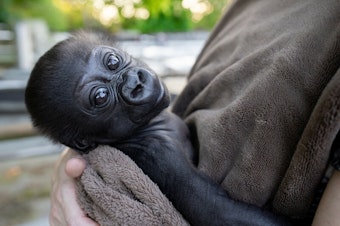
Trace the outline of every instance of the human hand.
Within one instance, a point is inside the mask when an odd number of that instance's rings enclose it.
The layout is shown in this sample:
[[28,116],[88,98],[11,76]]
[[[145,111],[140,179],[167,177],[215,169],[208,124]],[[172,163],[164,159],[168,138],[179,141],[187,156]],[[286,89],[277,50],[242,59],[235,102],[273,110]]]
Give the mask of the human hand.
[[86,163],[84,159],[77,153],[70,149],[66,149],[62,154],[58,160],[55,168],[54,173],[52,180],[52,186],[50,200],[51,198],[51,207],[50,211],[49,220],[51,226],[58,226],[63,225],[76,226],[80,225],[85,226],[98,226],[98,224],[88,217],[86,215],[82,210],[77,202],[76,193],[76,188],[74,179],[82,174],[85,168]]

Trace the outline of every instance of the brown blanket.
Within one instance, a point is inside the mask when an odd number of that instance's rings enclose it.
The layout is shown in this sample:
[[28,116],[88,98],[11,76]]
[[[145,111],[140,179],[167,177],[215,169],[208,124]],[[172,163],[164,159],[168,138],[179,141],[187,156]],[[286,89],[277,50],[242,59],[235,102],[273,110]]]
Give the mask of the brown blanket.
[[[340,128],[340,0],[281,0],[265,1],[241,0],[235,2],[226,13],[211,35],[190,74],[188,84],[175,103],[173,111],[185,119],[193,135],[193,142],[199,153],[198,169],[211,177],[225,189],[229,195],[235,199],[261,206],[292,217],[304,217],[308,210],[314,197],[316,188],[327,167],[331,146]],[[97,159],[96,154],[89,154],[90,164],[82,177],[80,185],[84,189],[82,194],[94,194],[81,197],[83,205],[89,214],[100,222],[115,222],[125,224],[149,225],[153,222],[176,225],[182,224],[180,216],[160,193],[156,186],[140,171],[130,163],[126,156],[121,160],[113,160],[119,152],[113,151],[112,158]],[[110,168],[108,175],[96,176],[94,164]],[[102,179],[108,176],[114,185],[102,183]],[[143,189],[151,185],[152,189]]]
[[106,146],[101,146],[84,157],[88,163],[86,168],[78,183],[78,200],[85,212],[103,226],[122,225],[148,225],[153,226],[166,225],[170,226],[175,225],[183,226],[188,225],[181,215],[172,205],[159,189],[142,171],[129,157],[116,149]]
[[219,183],[233,198],[260,206],[271,205],[277,212],[293,216],[303,216],[308,209],[317,185],[326,167],[332,143],[340,127],[340,0],[321,0],[249,1],[241,0],[235,3],[220,22],[209,39],[191,72],[188,85],[179,97],[173,110],[185,119],[194,137],[194,142],[199,151],[199,161],[198,168]]

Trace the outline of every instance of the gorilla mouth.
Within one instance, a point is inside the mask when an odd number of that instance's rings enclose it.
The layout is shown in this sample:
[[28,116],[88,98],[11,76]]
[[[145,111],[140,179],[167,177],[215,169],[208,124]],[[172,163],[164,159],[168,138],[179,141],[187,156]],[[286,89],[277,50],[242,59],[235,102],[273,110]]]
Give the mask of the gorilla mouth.
[[137,84],[137,86],[132,90],[130,94],[131,98],[137,98],[137,97],[142,95],[143,89],[143,85],[139,84]]

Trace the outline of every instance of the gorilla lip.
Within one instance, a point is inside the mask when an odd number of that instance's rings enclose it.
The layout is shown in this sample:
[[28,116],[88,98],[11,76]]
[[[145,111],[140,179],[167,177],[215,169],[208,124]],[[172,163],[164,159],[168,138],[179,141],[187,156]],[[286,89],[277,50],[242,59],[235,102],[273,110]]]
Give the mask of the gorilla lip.
[[132,98],[136,98],[138,96],[142,95],[143,87],[144,89],[143,85],[139,84],[131,91],[130,97],[131,96]]

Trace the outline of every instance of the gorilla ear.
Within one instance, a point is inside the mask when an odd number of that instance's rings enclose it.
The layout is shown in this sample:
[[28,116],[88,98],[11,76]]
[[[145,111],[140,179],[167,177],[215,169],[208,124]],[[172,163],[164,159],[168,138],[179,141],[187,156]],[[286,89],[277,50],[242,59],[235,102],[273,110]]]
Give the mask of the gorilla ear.
[[88,153],[94,149],[98,146],[97,144],[91,141],[84,139],[74,139],[71,145],[69,146],[82,154],[86,154]]

